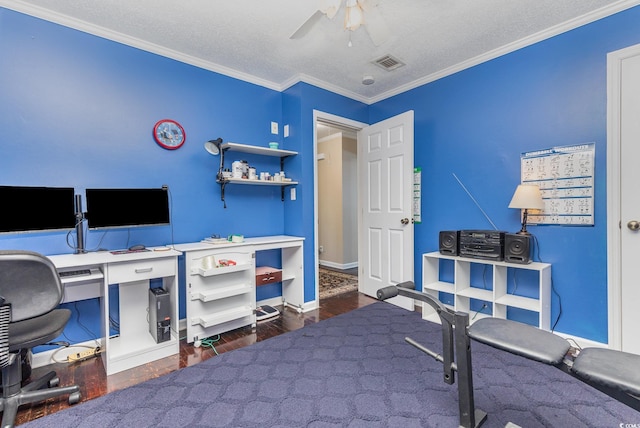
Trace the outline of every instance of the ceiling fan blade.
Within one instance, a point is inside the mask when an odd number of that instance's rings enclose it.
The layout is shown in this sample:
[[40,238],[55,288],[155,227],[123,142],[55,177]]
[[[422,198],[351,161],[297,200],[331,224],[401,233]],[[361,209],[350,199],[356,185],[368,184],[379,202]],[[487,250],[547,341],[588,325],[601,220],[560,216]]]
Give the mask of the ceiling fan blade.
[[298,39],[304,37],[311,29],[324,15],[323,11],[317,10],[314,14],[303,23],[290,37],[290,39]]
[[367,31],[375,46],[381,46],[390,36],[390,30],[384,19],[378,9],[374,7],[364,11],[364,24]]

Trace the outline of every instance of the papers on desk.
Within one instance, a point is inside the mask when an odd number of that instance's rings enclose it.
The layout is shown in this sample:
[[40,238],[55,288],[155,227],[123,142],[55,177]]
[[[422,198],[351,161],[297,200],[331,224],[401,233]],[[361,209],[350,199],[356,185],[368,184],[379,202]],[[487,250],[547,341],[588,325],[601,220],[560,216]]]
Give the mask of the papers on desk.
[[212,244],[216,245],[229,244],[232,242],[225,238],[215,238],[209,237],[204,239],[200,242]]

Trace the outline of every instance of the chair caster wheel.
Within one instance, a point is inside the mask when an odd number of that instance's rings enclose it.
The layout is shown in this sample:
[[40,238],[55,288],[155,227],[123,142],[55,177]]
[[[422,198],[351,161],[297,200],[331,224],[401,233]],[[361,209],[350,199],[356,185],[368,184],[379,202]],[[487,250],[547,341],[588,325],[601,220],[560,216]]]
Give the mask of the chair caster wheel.
[[80,392],[74,392],[69,395],[69,397],[68,401],[70,405],[76,404],[81,401],[81,399],[82,397]]
[[61,380],[57,377],[55,377],[50,380],[49,379],[48,386],[50,388],[54,388],[58,386],[60,381]]

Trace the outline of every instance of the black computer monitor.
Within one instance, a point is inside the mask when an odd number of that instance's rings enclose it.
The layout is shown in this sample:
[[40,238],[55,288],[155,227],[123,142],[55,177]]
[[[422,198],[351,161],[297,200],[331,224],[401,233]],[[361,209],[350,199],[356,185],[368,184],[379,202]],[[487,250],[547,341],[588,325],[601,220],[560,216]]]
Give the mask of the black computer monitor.
[[168,191],[162,188],[153,189],[127,188],[122,189],[118,188],[106,189],[86,189],[86,217],[89,229],[114,228],[166,225],[170,224],[170,219]]
[[74,228],[76,224],[74,188],[50,187],[11,186],[0,186],[0,233],[11,233],[53,231]]

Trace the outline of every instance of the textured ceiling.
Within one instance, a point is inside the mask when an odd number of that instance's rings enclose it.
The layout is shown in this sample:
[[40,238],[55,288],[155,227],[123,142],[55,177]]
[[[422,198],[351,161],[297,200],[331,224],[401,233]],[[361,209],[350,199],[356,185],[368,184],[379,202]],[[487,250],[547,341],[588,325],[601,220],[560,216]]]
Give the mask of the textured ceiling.
[[[385,43],[375,47],[365,28],[350,32],[343,29],[344,6],[332,21],[323,16],[305,37],[293,40],[289,38],[318,8],[322,0],[102,0],[93,2],[73,0],[0,0],[0,6],[18,11],[267,87],[282,90],[301,80],[365,102],[371,103],[499,55],[639,4],[640,0],[380,0],[378,10],[392,33]],[[387,53],[407,64],[393,71],[385,71],[371,62]],[[364,75],[371,75],[376,82],[370,85],[362,85]],[[351,35],[352,47],[347,45]]]

